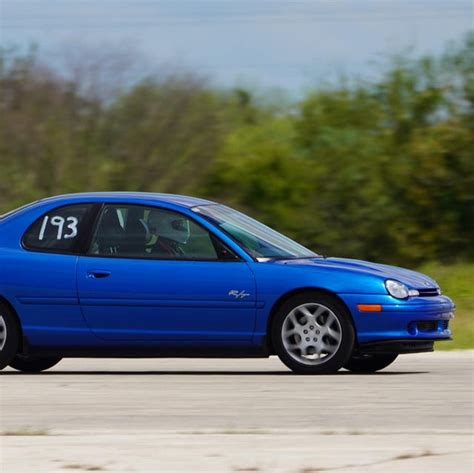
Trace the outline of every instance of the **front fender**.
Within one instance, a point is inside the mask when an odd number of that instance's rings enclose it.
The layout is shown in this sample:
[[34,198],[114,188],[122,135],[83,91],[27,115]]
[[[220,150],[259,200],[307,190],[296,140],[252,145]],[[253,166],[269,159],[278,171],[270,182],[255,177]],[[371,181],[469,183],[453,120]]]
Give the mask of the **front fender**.
[[299,290],[316,289],[322,290],[336,295],[343,294],[386,294],[383,279],[369,274],[355,274],[349,270],[330,268],[324,268],[290,265],[275,262],[248,264],[254,273],[257,287],[257,312],[255,332],[255,343],[260,343],[262,338],[266,335],[269,317],[275,304],[285,295]]

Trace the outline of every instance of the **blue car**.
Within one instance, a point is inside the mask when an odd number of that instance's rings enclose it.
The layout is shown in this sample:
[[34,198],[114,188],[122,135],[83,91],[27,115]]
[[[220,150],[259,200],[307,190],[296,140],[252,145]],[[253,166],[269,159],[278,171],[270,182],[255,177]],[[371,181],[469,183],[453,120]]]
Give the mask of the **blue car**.
[[10,366],[22,372],[37,372],[50,368],[66,357],[267,357],[275,354],[294,372],[304,374],[334,373],[341,368],[356,372],[375,372],[391,364],[399,354],[432,351],[434,342],[452,338],[448,324],[454,313],[453,301],[442,294],[436,282],[423,274],[396,267],[356,260],[321,256],[249,217],[226,206],[196,198],[165,194],[121,192],[73,194],[44,199],[0,216],[0,369]]

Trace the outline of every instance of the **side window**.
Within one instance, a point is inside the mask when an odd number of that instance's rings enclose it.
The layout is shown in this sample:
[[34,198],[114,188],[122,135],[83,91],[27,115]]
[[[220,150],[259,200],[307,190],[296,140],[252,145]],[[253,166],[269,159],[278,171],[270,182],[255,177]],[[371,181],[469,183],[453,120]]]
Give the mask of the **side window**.
[[79,204],[59,208],[52,210],[40,218],[28,229],[23,237],[23,244],[27,249],[60,252],[71,252],[76,242],[83,232],[83,224],[86,216],[91,208],[91,204]]
[[133,205],[106,205],[103,209],[98,222],[88,254],[103,256],[116,256],[157,259],[216,260],[223,258],[228,259],[236,259],[235,255],[214,238],[208,231],[192,220],[181,214],[156,208]]

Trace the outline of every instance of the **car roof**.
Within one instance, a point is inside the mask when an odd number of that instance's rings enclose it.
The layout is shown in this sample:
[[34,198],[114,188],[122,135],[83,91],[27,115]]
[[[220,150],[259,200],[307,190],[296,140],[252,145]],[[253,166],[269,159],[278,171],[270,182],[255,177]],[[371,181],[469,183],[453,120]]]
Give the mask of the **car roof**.
[[91,192],[87,193],[81,193],[67,194],[50,197],[41,200],[42,203],[57,201],[66,201],[71,203],[85,199],[95,199],[99,200],[104,199],[108,201],[118,201],[122,202],[128,199],[135,201],[139,200],[154,201],[157,203],[165,203],[178,205],[189,208],[202,205],[214,204],[215,202],[195,197],[174,194],[141,192]]

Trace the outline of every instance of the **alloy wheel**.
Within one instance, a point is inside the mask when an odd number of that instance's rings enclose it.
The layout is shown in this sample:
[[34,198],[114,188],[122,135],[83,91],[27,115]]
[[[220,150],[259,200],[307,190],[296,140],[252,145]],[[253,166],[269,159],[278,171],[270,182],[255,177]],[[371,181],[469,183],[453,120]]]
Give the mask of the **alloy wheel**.
[[282,338],[283,344],[289,355],[297,361],[309,365],[319,365],[324,363],[334,356],[341,344],[342,340],[342,330],[341,325],[337,317],[331,309],[319,303],[306,303],[296,307],[287,314],[282,326]]

